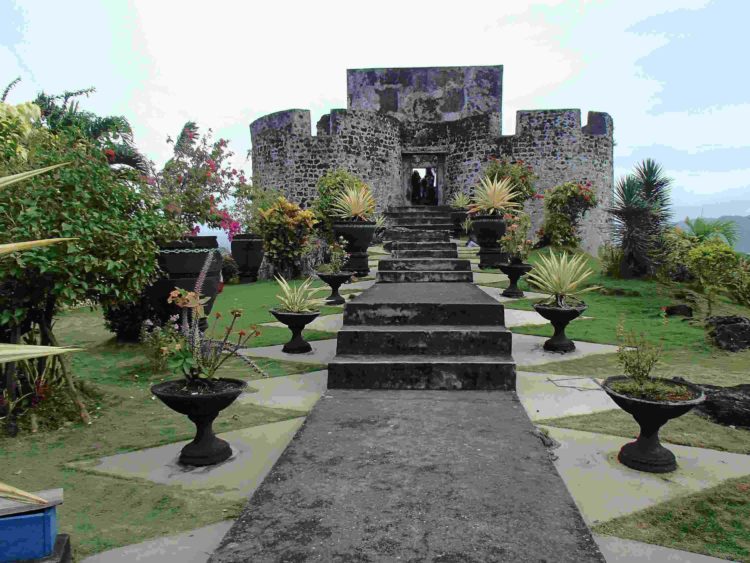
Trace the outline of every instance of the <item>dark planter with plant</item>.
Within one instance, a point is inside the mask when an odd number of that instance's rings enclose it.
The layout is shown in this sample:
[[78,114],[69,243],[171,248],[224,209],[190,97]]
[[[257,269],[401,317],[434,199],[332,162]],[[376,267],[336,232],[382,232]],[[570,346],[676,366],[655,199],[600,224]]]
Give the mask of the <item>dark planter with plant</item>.
[[282,351],[291,354],[306,353],[312,351],[312,347],[302,336],[302,332],[305,326],[319,316],[320,312],[318,308],[323,300],[312,296],[319,290],[311,287],[312,279],[309,278],[297,286],[290,285],[284,278],[276,277],[277,281],[282,289],[282,294],[277,296],[280,302],[280,307],[270,311],[278,321],[286,325],[292,332],[292,338],[283,346]]
[[370,272],[367,250],[371,243],[377,227],[377,222],[371,219],[375,212],[375,200],[368,186],[361,184],[346,189],[339,193],[334,201],[333,210],[337,218],[332,224],[333,234],[337,241],[341,236],[346,240],[349,256],[345,265],[346,270],[355,272],[359,276],[366,276]]
[[479,255],[480,259],[479,267],[483,269],[490,268],[497,268],[499,264],[508,262],[508,254],[501,248],[500,241],[506,230],[506,224],[504,218],[504,211],[518,208],[519,204],[515,201],[517,195],[509,178],[495,179],[484,177],[481,181],[480,185],[476,187],[469,210],[472,230],[480,247]]
[[620,325],[618,331],[623,339],[618,350],[618,360],[627,375],[608,377],[602,385],[603,389],[618,406],[633,416],[640,428],[640,433],[636,441],[624,445],[619,452],[618,460],[625,465],[636,470],[654,473],[667,473],[677,469],[676,459],[673,453],[662,445],[659,439],[659,429],[670,420],[683,415],[705,400],[704,392],[700,387],[686,382],[679,382],[661,378],[651,378],[650,373],[660,356],[662,349],[652,346],[642,334],[638,340],[633,333],[625,334]]
[[345,249],[346,243],[345,239],[342,237],[331,244],[330,251],[330,259],[328,263],[320,266],[316,274],[322,281],[330,286],[332,291],[330,296],[326,299],[326,303],[332,305],[337,305],[345,303],[345,299],[338,292],[340,286],[345,283],[349,282],[354,273],[347,271],[341,271],[346,258],[346,253]]
[[[162,382],[151,387],[152,393],[171,409],[187,416],[196,426],[196,435],[192,442],[182,448],[179,460],[181,464],[196,466],[212,465],[228,459],[233,452],[227,442],[215,436],[212,425],[220,411],[230,406],[246,387],[246,381],[214,377],[225,362],[247,344],[248,340],[259,333],[255,330],[237,332],[237,343],[230,342],[237,319],[241,317],[243,311],[233,310],[231,324],[223,331],[223,340],[211,340],[199,327],[199,321],[205,317],[204,305],[208,302],[208,297],[201,297],[202,286],[214,258],[209,254],[193,291],[177,288],[170,293],[169,301],[180,309],[180,330],[167,346],[168,365],[175,373],[183,375],[183,379]],[[221,314],[214,314],[213,330],[221,318]],[[248,361],[257,373],[264,373],[253,363]]]
[[550,253],[549,256],[540,255],[539,260],[533,271],[528,274],[527,279],[529,283],[543,293],[549,294],[550,298],[539,302],[533,305],[534,310],[543,317],[551,322],[554,328],[554,336],[544,343],[544,349],[548,351],[566,353],[575,350],[575,343],[565,335],[565,329],[570,322],[582,314],[587,308],[586,304],[577,299],[576,295],[599,288],[595,287],[577,289],[594,272],[586,267],[586,259],[584,255],[569,256],[566,252],[559,254]]
[[239,268],[239,277],[240,283],[248,283],[257,281],[258,277],[258,271],[260,267],[264,256],[263,245],[263,239],[259,236],[251,233],[235,235],[231,243],[231,248],[232,256],[235,260]]
[[455,193],[449,202],[451,209],[450,216],[453,224],[453,235],[455,238],[459,238],[464,230],[463,225],[467,218],[468,211],[468,207],[471,203],[470,197],[462,192]]
[[517,285],[520,278],[533,269],[532,265],[523,262],[528,258],[532,243],[527,237],[531,226],[530,216],[523,212],[517,212],[512,215],[506,215],[509,221],[505,234],[501,239],[501,246],[508,254],[508,262],[499,265],[500,270],[509,277],[509,287],[502,292],[503,297],[518,298],[525,296],[523,292]]

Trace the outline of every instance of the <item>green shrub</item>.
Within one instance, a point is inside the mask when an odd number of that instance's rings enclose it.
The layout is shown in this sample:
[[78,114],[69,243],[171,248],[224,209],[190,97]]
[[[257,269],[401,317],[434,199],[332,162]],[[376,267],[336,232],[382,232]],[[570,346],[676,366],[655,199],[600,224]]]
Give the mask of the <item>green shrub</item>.
[[693,247],[687,254],[687,267],[696,278],[696,285],[703,294],[707,302],[708,316],[712,315],[712,308],[719,290],[730,287],[740,263],[740,258],[728,244],[721,239],[711,238]]
[[257,180],[253,180],[253,182],[240,184],[233,193],[234,203],[231,209],[231,214],[240,224],[243,233],[256,233],[258,221],[260,220],[260,211],[268,209],[283,195],[280,190],[262,186]]
[[517,160],[497,159],[491,156],[489,161],[482,170],[482,177],[486,177],[493,181],[498,181],[509,177],[514,187],[515,196],[514,201],[521,204],[533,197],[536,192],[534,185],[536,177],[531,166],[527,164],[522,160]]
[[621,265],[623,258],[623,253],[621,248],[610,243],[606,243],[598,249],[598,256],[601,263],[601,270],[604,275],[613,278],[619,278]]
[[225,284],[238,283],[239,273],[239,268],[237,263],[230,253],[222,254],[222,279]]
[[677,281],[681,282],[690,281],[694,278],[688,267],[688,253],[700,243],[699,239],[676,227],[665,231],[662,237],[662,243],[654,254],[654,261],[659,264],[658,273],[659,277],[665,281]]
[[739,259],[738,267],[736,268],[728,285],[729,295],[733,302],[750,308],[750,260],[744,256]]
[[309,210],[303,210],[295,203],[290,202],[283,196],[278,198],[274,204],[266,210],[260,212],[260,219],[258,223],[258,234],[263,240],[265,257],[277,272],[287,279],[297,277],[302,271],[301,259],[308,250],[308,243],[316,221],[313,212]]
[[359,188],[365,185],[363,181],[351,173],[343,169],[337,169],[326,172],[318,181],[316,185],[317,193],[316,199],[312,202],[311,207],[318,222],[319,231],[329,243],[333,242],[333,237],[332,224],[336,214],[334,210],[334,204],[339,195],[348,189],[354,189]]
[[545,222],[539,233],[542,240],[542,245],[550,245],[560,248],[577,248],[581,242],[577,231],[581,220],[587,211],[597,205],[597,199],[591,188],[591,183],[566,182],[547,191],[544,197]]

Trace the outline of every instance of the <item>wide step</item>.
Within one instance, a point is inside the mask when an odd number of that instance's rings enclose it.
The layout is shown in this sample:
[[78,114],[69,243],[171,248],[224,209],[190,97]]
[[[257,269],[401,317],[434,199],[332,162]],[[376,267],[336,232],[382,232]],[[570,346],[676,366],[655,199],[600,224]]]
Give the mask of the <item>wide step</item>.
[[471,265],[468,259],[448,258],[400,258],[387,258],[379,260],[378,269],[380,272],[393,271],[445,271],[458,272],[463,271],[467,272],[471,270]]
[[455,248],[451,250],[392,250],[391,252],[395,258],[458,258],[458,254]]
[[415,389],[448,390],[515,390],[516,375],[515,364],[509,355],[466,356],[462,355],[448,356],[392,355],[354,355],[338,354],[328,365],[328,389]]
[[437,356],[498,354],[507,355],[511,353],[511,332],[503,326],[471,325],[458,326],[412,325],[349,325],[341,328],[337,336],[337,353],[345,355],[349,354],[366,353],[373,355],[392,355],[396,354],[415,355],[433,355]]
[[378,270],[377,277],[377,282],[386,283],[406,283],[425,282],[434,283],[438,282],[461,283],[469,283],[473,282],[473,275],[471,271],[382,271]]

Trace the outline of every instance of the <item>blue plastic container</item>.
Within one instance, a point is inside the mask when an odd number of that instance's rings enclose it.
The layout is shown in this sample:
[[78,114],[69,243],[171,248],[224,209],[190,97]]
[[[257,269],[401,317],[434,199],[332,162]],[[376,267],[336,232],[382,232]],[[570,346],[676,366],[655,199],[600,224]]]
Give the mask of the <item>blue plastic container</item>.
[[0,516],[0,563],[6,563],[20,560],[46,557],[53,552],[57,532],[56,505],[46,509],[14,515]]

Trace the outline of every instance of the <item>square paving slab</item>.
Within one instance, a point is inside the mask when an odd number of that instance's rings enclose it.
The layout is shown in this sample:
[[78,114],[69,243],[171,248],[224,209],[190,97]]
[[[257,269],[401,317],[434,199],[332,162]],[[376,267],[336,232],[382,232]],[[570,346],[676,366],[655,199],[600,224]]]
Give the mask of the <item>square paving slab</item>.
[[590,414],[597,412],[619,408],[601,388],[597,380],[589,377],[575,377],[571,376],[524,372],[517,372],[516,389],[519,397],[531,420],[577,415]]
[[668,500],[718,485],[724,480],[750,474],[750,456],[699,448],[663,443],[677,457],[678,469],[674,472],[662,475],[636,471],[617,462],[617,455],[621,447],[634,439],[546,426],[542,426],[561,446],[553,450],[557,457],[555,465],[579,507],[587,523],[591,525],[635,512]]
[[266,407],[272,407],[305,411],[310,411],[321,395],[326,390],[327,382],[327,370],[249,381],[249,388],[254,391],[243,393],[236,401],[245,404],[254,404]]
[[298,561],[417,561],[603,563],[604,559],[528,417],[513,392],[481,392],[333,390],[324,395],[211,558],[211,563]]
[[320,364],[328,364],[335,355],[336,351],[337,339],[330,339],[326,340],[311,341],[312,352],[297,354],[289,354],[282,351],[283,345],[278,345],[262,347],[246,348],[239,351],[239,353],[248,356],[278,359],[294,362]]
[[523,369],[523,366],[529,366],[575,359],[595,354],[615,353],[618,346],[575,341],[576,350],[568,353],[559,353],[544,351],[543,346],[544,342],[552,336],[552,329],[550,325],[550,336],[538,336],[519,334],[513,334],[512,343],[512,354],[519,369]]
[[294,433],[301,427],[304,417],[217,434],[230,443],[234,454],[227,460],[217,465],[206,467],[186,467],[177,463],[180,450],[188,441],[110,456],[97,460],[70,463],[72,467],[110,475],[140,478],[159,483],[207,492],[223,498],[238,499],[246,498],[254,492],[286,447]]

